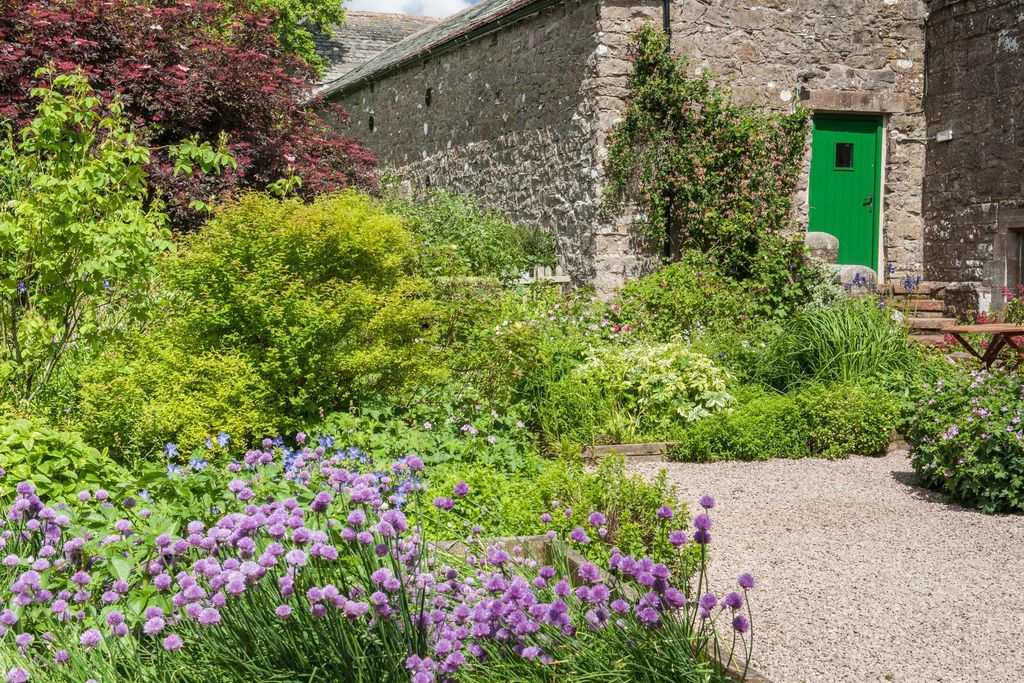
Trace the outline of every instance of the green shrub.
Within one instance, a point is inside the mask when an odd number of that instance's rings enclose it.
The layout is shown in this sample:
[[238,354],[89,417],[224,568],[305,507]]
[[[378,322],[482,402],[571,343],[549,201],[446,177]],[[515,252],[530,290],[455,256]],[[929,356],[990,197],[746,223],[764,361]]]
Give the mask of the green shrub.
[[142,459],[161,452],[165,443],[174,442],[184,451],[199,447],[210,436],[224,431],[239,443],[251,443],[267,434],[287,429],[256,369],[245,355],[231,350],[195,352],[140,334],[133,342],[107,352],[86,366],[80,376],[79,401],[80,427],[90,441],[107,447],[127,464],[136,465]]
[[756,388],[746,389],[734,410],[706,418],[688,428],[673,448],[673,457],[683,460],[703,462],[725,460],[760,460],[809,457],[840,458],[852,453],[871,454],[883,451],[898,420],[898,403],[883,390],[853,385],[813,385],[785,394],[768,393]]
[[919,481],[925,486],[945,494],[952,499],[987,512],[1024,512],[1024,384],[1016,373],[977,371],[972,373],[962,372],[924,387],[914,408],[906,414],[902,428],[912,446],[911,461]]
[[678,343],[659,345],[638,344],[629,346],[593,348],[587,360],[548,388],[538,408],[542,430],[548,439],[554,441],[567,439],[578,443],[619,442],[665,438],[680,426],[711,414],[729,405],[733,399],[726,391],[726,374],[707,358]]
[[172,248],[159,202],[150,204],[143,166],[149,161],[149,151],[140,144],[118,101],[105,108],[81,75],[61,75],[53,78],[53,88],[35,88],[31,94],[39,100],[35,118],[15,137],[0,118],[0,292],[0,317],[0,391],[5,399],[34,402],[66,368],[68,351],[101,347],[146,312],[149,301],[149,288],[160,252]]
[[283,412],[309,416],[341,407],[348,401],[381,394],[421,380],[432,372],[432,355],[423,333],[433,309],[420,282],[412,276],[415,255],[412,237],[401,224],[367,196],[348,192],[323,196],[309,206],[298,200],[280,200],[253,194],[223,208],[200,232],[184,241],[181,256],[168,265],[168,286],[177,296],[173,321],[176,343],[190,349],[230,348],[247,356]]
[[618,324],[628,326],[638,334],[662,341],[667,341],[682,334],[700,335],[702,330],[710,328],[714,331],[741,326],[753,316],[755,311],[753,304],[741,285],[718,269],[713,258],[696,251],[687,251],[680,260],[642,278],[627,283],[617,296],[613,308]]
[[0,428],[0,469],[6,473],[0,480],[0,492],[7,496],[21,481],[30,481],[34,483],[40,496],[55,502],[70,502],[82,489],[102,487],[113,488],[129,480],[127,473],[113,462],[106,454],[87,445],[79,433],[58,430],[35,419],[21,418],[5,422]]
[[164,263],[161,284],[168,296],[167,313],[122,351],[100,358],[84,373],[82,393],[82,422],[91,437],[135,457],[158,450],[167,440],[189,449],[210,435],[226,430],[239,440],[284,430],[355,403],[397,395],[437,375],[439,367],[428,323],[434,310],[423,281],[411,274],[415,263],[414,240],[398,221],[367,196],[348,192],[322,197],[311,204],[251,194],[223,207],[203,229],[185,240],[178,255]]
[[478,198],[468,195],[460,195],[441,190],[432,190],[424,196],[413,199],[392,198],[387,205],[389,210],[403,218],[406,225],[420,240],[420,261],[423,274],[429,277],[476,276],[492,276],[506,283],[516,281],[523,273],[538,265],[555,266],[554,240],[538,228],[515,225],[497,211],[486,209]]
[[781,334],[775,338],[762,363],[759,378],[768,384],[783,390],[806,381],[853,382],[894,373],[911,373],[923,363],[924,348],[910,341],[906,326],[896,317],[891,309],[872,298],[851,300],[839,306],[802,312],[784,326]]

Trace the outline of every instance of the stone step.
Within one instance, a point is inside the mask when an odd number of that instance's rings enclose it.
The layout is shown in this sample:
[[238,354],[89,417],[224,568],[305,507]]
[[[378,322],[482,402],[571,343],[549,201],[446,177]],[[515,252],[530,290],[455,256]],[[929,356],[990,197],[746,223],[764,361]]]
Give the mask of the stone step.
[[921,299],[910,299],[900,297],[895,302],[896,307],[901,310],[915,312],[919,314],[928,313],[936,313],[940,314],[944,312],[944,302],[933,299],[919,298]]
[[935,318],[925,317],[910,317],[908,320],[911,330],[918,332],[939,332],[943,329],[956,323],[956,318],[939,317]]

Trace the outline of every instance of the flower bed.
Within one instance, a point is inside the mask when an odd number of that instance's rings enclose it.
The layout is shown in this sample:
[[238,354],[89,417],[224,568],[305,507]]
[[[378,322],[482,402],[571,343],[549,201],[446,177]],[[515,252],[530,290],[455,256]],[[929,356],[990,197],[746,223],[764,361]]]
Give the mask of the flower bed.
[[[705,562],[714,500],[705,497],[690,539],[667,506],[659,509],[660,532],[678,552],[665,564],[611,550],[607,573],[582,557],[601,540],[607,520],[597,511],[562,539],[549,531],[552,552],[538,560],[520,546],[486,542],[471,526],[459,553],[430,542],[415,521],[426,502],[422,461],[412,455],[380,469],[365,457],[350,459],[347,451],[316,447],[285,453],[269,448],[248,452],[243,463],[229,465],[226,502],[178,531],[170,519],[132,499],[114,502],[106,491],[83,492],[77,506],[48,506],[29,483],[20,483],[7,510],[0,578],[10,597],[0,613],[1,663],[9,682],[47,681],[333,680],[427,681],[573,680],[600,670],[607,680],[728,680],[708,651],[709,646],[731,666],[749,659],[750,625],[746,594],[755,585],[749,575],[740,576],[739,588],[720,599],[711,593]],[[457,516],[469,487],[457,484],[451,493],[433,498],[433,507]]]

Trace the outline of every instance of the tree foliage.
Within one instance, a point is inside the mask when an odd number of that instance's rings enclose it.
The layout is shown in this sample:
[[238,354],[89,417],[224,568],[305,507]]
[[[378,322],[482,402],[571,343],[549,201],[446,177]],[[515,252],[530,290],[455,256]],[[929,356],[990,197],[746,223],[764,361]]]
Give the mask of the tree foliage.
[[717,83],[707,71],[691,78],[687,60],[672,57],[665,35],[647,26],[632,41],[633,64],[624,118],[611,134],[608,162],[608,198],[612,207],[627,201],[637,202],[642,209],[644,231],[654,246],[662,246],[671,232],[674,253],[689,248],[718,252],[725,272],[741,277],[749,274],[753,258],[766,237],[779,234],[789,226],[791,203],[801,165],[808,117],[804,109],[788,115],[770,114],[756,107],[735,105],[729,89]]
[[[40,84],[35,71],[50,64],[61,74],[81,69],[105,103],[118,97],[127,117],[140,128],[141,141],[154,151],[146,167],[152,188],[163,197],[176,229],[191,229],[206,216],[200,205],[242,189],[264,189],[286,178],[298,178],[299,192],[307,197],[348,186],[376,187],[373,155],[299,103],[308,96],[312,71],[306,63],[282,50],[275,26],[278,15],[271,11],[256,12],[216,1],[139,3],[128,0],[0,0],[0,117],[14,118],[23,126],[32,116],[31,90]],[[218,175],[175,172],[176,161],[165,147],[188,139],[220,146],[237,161],[237,167]]]
[[122,328],[126,320],[143,312],[158,255],[171,247],[159,204],[148,203],[145,167],[150,158],[148,149],[139,142],[117,100],[105,109],[81,75],[61,75],[53,79],[53,89],[35,88],[31,95],[39,100],[36,115],[17,135],[9,131],[0,148],[0,339],[0,384],[9,399],[34,400],[59,370],[68,350],[98,345]]

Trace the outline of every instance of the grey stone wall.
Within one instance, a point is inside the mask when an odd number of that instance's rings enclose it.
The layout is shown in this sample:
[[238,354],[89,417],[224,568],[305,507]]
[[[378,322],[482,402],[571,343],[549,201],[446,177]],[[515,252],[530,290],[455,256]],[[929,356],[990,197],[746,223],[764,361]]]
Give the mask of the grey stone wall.
[[[892,262],[897,276],[921,274],[923,257],[921,187],[924,168],[924,146],[911,142],[895,143],[895,135],[922,136],[925,126],[922,101],[924,86],[924,0],[673,0],[671,21],[673,53],[690,58],[694,69],[706,68],[729,81],[739,102],[755,101],[774,109],[790,111],[798,101],[814,111],[885,114],[887,135],[882,222],[883,250],[879,263]],[[627,47],[630,36],[646,21],[660,27],[662,20],[660,1],[602,0],[602,59],[598,66],[605,98],[600,99],[602,130],[607,130],[619,116],[629,68]],[[810,162],[808,145],[803,178],[794,205],[795,219],[806,228],[807,204],[807,180]]]
[[[585,0],[556,6],[380,80],[339,100],[351,113],[352,133],[379,155],[383,164],[397,169],[413,191],[435,186],[479,195],[489,204],[503,209],[517,222],[539,225],[556,233],[560,262],[576,283],[593,282],[596,277],[594,258],[598,200],[595,188],[599,171],[595,158],[596,122],[591,91],[596,60],[597,3]],[[428,88],[431,93],[430,104],[425,103]]]
[[[613,220],[600,216],[606,136],[620,116],[630,66],[627,53],[628,37],[646,21],[662,24],[659,0],[569,0],[397,72],[338,99],[351,112],[352,130],[414,189],[438,186],[477,194],[518,221],[540,225],[556,233],[561,263],[576,283],[593,283],[604,293],[653,264],[657,257],[637,241],[631,214]],[[923,135],[923,0],[672,0],[673,51],[731,80],[738,97],[786,111],[800,100],[811,109],[885,114],[889,134]],[[886,150],[882,262],[893,261],[899,275],[921,273],[923,248],[920,187],[925,149],[918,143],[895,143],[890,135]],[[805,220],[807,196],[802,186],[794,208],[796,221]],[[424,99],[429,87],[431,104]]]
[[929,43],[927,108],[929,135],[952,129],[953,139],[947,142],[929,141],[924,193],[926,278],[950,282],[946,302],[956,308],[995,308],[1003,303],[1002,287],[1019,284],[1021,233],[1024,229],[1024,62],[1024,2],[1020,0],[932,0],[927,30]]

